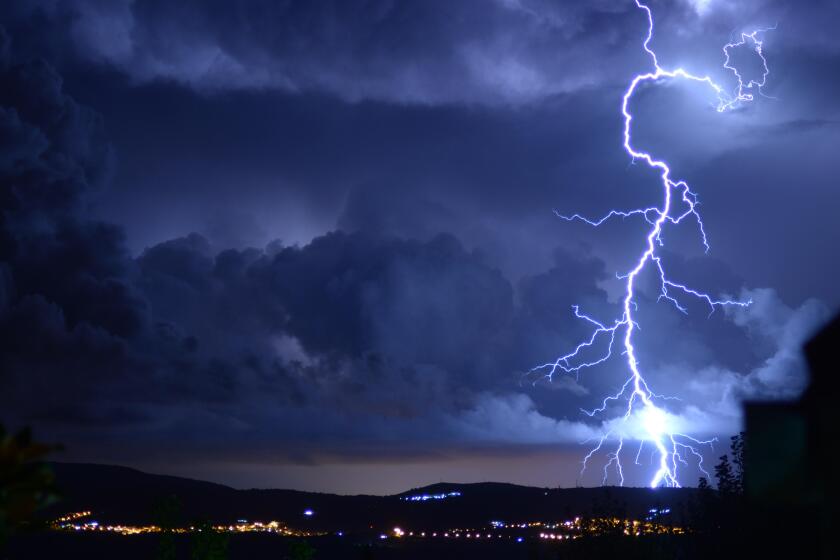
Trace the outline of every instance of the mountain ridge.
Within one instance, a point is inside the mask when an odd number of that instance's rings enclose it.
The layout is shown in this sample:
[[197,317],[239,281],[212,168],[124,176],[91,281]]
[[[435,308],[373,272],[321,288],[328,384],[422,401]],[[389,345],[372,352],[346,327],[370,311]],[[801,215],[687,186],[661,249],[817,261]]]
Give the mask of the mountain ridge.
[[[649,509],[666,507],[677,512],[689,507],[697,489],[605,487],[587,488],[541,488],[499,482],[459,483],[440,482],[385,496],[363,495],[342,495],[286,489],[237,489],[216,483],[168,475],[153,474],[129,467],[88,463],[50,463],[63,498],[46,511],[45,515],[57,516],[74,511],[92,511],[99,522],[145,524],[151,523],[157,503],[168,497],[176,496],[181,504],[181,516],[185,523],[203,519],[224,523],[231,523],[244,518],[263,521],[278,520],[298,528],[325,531],[368,530],[374,528],[400,526],[428,529],[485,525],[491,520],[503,520],[512,522],[555,521],[581,515],[617,515],[635,517],[643,516]],[[448,494],[452,492],[458,495],[414,501],[405,498],[418,495]]]

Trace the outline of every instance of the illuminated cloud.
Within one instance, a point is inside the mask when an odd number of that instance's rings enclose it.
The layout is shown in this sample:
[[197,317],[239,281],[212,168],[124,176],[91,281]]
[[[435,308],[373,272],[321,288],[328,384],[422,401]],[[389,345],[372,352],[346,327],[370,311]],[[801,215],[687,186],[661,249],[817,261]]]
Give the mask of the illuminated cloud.
[[[643,223],[620,219],[607,229],[571,228],[551,210],[596,216],[613,205],[631,208],[656,196],[650,173],[622,152],[617,107],[625,80],[650,64],[637,47],[646,22],[630,2],[522,2],[470,3],[365,4],[290,3],[282,15],[277,6],[151,2],[2,2],[0,120],[0,322],[0,403],[6,424],[31,424],[47,439],[65,443],[63,459],[151,464],[241,484],[292,484],[313,489],[320,475],[337,491],[404,489],[447,460],[459,462],[459,477],[506,478],[515,460],[528,483],[572,485],[578,475],[582,442],[617,426],[585,415],[623,378],[620,359],[550,386],[526,377],[528,368],[587,335],[571,305],[607,321],[620,304],[615,272],[625,272]],[[836,305],[836,182],[840,83],[831,72],[840,51],[831,21],[836,2],[811,11],[774,2],[714,2],[702,16],[686,1],[656,5],[665,24],[655,46],[670,60],[700,69],[720,64],[720,42],[745,25],[781,23],[773,38],[773,97],[721,119],[707,100],[688,88],[650,88],[637,106],[640,143],[673,156],[700,195],[713,253],[704,257],[694,238],[668,238],[669,246],[696,248],[698,258],[664,255],[673,277],[756,302],[744,313],[708,315],[701,304],[687,316],[654,302],[657,288],[642,282],[642,309],[651,314],[638,355],[659,392],[682,397],[668,403],[668,421],[693,433],[724,438],[740,426],[740,399],[794,396],[805,379],[798,346]],[[628,473],[628,484],[646,484],[647,464]],[[673,127],[696,131],[691,143],[669,134]],[[582,483],[601,483],[597,467]],[[628,434],[647,421],[633,418]],[[370,473],[389,472],[387,484]]]

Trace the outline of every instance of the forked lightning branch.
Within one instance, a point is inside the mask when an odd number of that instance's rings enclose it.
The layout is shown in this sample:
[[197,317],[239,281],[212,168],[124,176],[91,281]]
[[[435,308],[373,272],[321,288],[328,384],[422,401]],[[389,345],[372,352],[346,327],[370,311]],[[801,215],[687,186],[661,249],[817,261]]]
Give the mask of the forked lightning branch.
[[[634,316],[637,310],[636,285],[642,273],[649,269],[655,273],[659,286],[658,300],[670,303],[686,314],[685,298],[696,298],[708,306],[710,313],[723,306],[747,306],[752,302],[718,298],[670,278],[659,252],[664,245],[664,228],[693,223],[698,229],[700,241],[708,252],[709,243],[698,208],[698,197],[685,181],[676,179],[667,162],[634,146],[632,135],[634,118],[631,107],[634,95],[643,88],[677,80],[692,82],[711,89],[717,99],[716,110],[722,113],[754,100],[765,84],[769,71],[763,51],[763,34],[770,29],[760,29],[740,34],[737,40],[723,46],[723,67],[734,75],[737,86],[728,90],[706,75],[696,75],[683,68],[669,70],[662,67],[651,45],[654,32],[653,14],[648,6],[636,0],[636,6],[646,15],[648,26],[642,46],[652,62],[652,69],[633,78],[622,97],[623,147],[634,162],[640,160],[659,173],[662,197],[660,206],[610,211],[600,218],[588,218],[578,214],[557,216],[571,222],[580,221],[596,228],[614,218],[638,218],[649,225],[634,268],[617,277],[624,282],[620,315],[611,322],[602,322],[586,314],[577,306],[572,307],[575,316],[592,327],[591,335],[565,354],[552,361],[533,368],[531,373],[540,373],[550,380],[557,374],[574,374],[607,361],[619,345],[626,362],[628,376],[618,392],[605,397],[598,408],[584,412],[591,417],[603,417],[622,402],[626,404],[618,418],[603,422],[604,432],[584,458],[582,472],[596,454],[605,453],[604,484],[613,472],[620,484],[624,483],[624,462],[629,454],[637,465],[643,449],[649,446],[654,457],[655,470],[649,486],[679,486],[678,470],[692,462],[708,477],[703,467],[703,449],[712,445],[713,440],[701,440],[676,431],[665,401],[675,398],[655,394],[641,371],[634,342],[641,329]],[[735,48],[752,48],[764,66],[759,79],[745,79],[730,57]],[[584,351],[606,348],[593,359],[583,359]],[[631,422],[641,428],[636,430],[626,429]],[[634,440],[632,449],[626,444],[628,439]]]

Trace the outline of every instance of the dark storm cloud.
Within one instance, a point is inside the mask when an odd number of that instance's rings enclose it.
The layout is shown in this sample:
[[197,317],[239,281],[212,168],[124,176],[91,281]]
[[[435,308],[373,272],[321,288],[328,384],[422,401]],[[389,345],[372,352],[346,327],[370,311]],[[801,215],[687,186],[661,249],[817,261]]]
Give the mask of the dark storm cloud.
[[[262,245],[277,237],[288,243],[305,243],[339,225],[348,230],[377,227],[381,232],[425,239],[441,231],[453,232],[468,248],[481,247],[514,283],[523,274],[535,274],[550,263],[551,251],[567,232],[592,244],[600,236],[610,240],[593,248],[613,269],[622,270],[628,263],[615,261],[621,250],[610,236],[556,225],[550,209],[592,214],[655,200],[648,173],[627,169],[628,161],[620,148],[619,90],[631,73],[648,66],[636,42],[645,25],[635,10],[615,5],[616,28],[621,29],[620,65],[614,68],[599,58],[599,47],[581,46],[580,56],[611,76],[588,87],[563,89],[564,95],[536,94],[526,106],[496,105],[493,92],[469,94],[479,107],[463,108],[451,98],[434,105],[341,102],[342,92],[318,87],[319,95],[266,88],[234,88],[226,94],[197,96],[176,81],[149,78],[143,87],[129,87],[118,75],[132,75],[132,66],[107,63],[90,66],[65,62],[74,91],[104,112],[120,158],[114,189],[95,200],[103,216],[125,226],[131,250],[136,253],[158,241],[200,230],[216,247]],[[711,2],[701,15],[689,1],[653,6],[659,22],[655,43],[667,64],[684,64],[731,84],[721,65],[721,44],[731,37],[733,28],[779,22],[779,29],[767,35],[765,51],[773,68],[767,92],[778,100],[763,99],[736,113],[713,114],[707,94],[694,88],[656,88],[639,98],[637,134],[644,144],[669,157],[700,192],[710,222],[714,250],[731,251],[726,260],[735,269],[752,258],[751,243],[729,245],[739,235],[738,218],[755,198],[730,174],[707,181],[703,175],[736,150],[747,150],[758,158],[730,157],[740,169],[758,170],[764,161],[782,161],[796,145],[828,146],[837,141],[837,127],[822,127],[811,140],[797,124],[836,119],[837,81],[828,70],[838,64],[811,10],[796,10],[784,4]],[[821,157],[809,163],[815,208],[831,208],[835,160]],[[230,8],[244,13],[224,30],[212,8],[194,21],[195,35],[238,37],[239,21],[249,22],[249,8]],[[812,268],[821,261],[824,248],[804,244],[815,236],[811,227],[792,231],[789,247],[799,246],[797,270]],[[827,280],[810,292],[802,292],[785,279],[784,295],[800,301],[813,294],[830,301],[835,297]],[[753,285],[776,285],[780,270],[737,270]],[[610,9],[525,4],[525,8],[551,19],[552,10],[601,13]],[[554,73],[566,72],[561,57],[575,49],[545,41]],[[45,8],[17,11],[16,22],[51,20],[59,16]],[[782,204],[788,179],[761,182],[774,188],[774,207]],[[351,17],[343,28],[349,42],[364,34],[364,26]],[[522,36],[515,19],[505,18],[498,33]],[[68,22],[95,17],[96,9],[78,7]],[[603,28],[591,23],[580,34],[596,38]],[[472,36],[467,30],[450,38],[455,44]],[[476,25],[480,15],[458,21],[465,27]],[[237,40],[260,43],[263,35],[255,34]],[[425,20],[408,18],[403,24],[422,27]],[[676,134],[671,122],[696,134]],[[176,45],[183,40],[176,32],[165,36]],[[155,18],[146,15],[142,26],[153,27]],[[795,166],[786,160],[787,174],[794,175]],[[758,183],[747,173],[748,189]],[[565,34],[550,35],[562,44]],[[148,9],[137,5],[124,13]]]
[[[204,91],[239,89],[275,89],[294,92],[324,91],[348,100],[379,99],[401,102],[434,103],[456,101],[518,102],[599,82],[606,68],[615,65],[628,38],[637,35],[623,23],[630,7],[608,2],[573,4],[510,1],[476,2],[396,2],[378,0],[353,2],[254,2],[236,5],[226,2],[75,2],[66,4],[40,3],[8,10],[15,22],[46,21],[73,42],[77,55],[95,63],[113,65],[137,81],[170,80]],[[603,63],[597,67],[590,63],[595,52]]]
[[[3,398],[5,414],[17,421],[35,421],[69,438],[103,442],[137,430],[138,441],[170,441],[178,435],[201,443],[203,436],[192,433],[199,424],[211,433],[230,434],[243,429],[256,447],[280,440],[317,442],[322,449],[341,448],[346,438],[409,439],[404,448],[423,441],[535,439],[547,442],[545,430],[562,431],[564,426],[538,413],[527,395],[515,395],[517,359],[509,343],[522,320],[518,320],[511,283],[478,253],[466,250],[454,236],[443,234],[424,241],[402,239],[379,232],[335,233],[319,237],[307,246],[217,251],[198,234],[157,244],[135,258],[127,253],[120,228],[89,218],[85,204],[108,171],[111,153],[101,135],[101,120],[63,93],[59,77],[46,63],[7,61],[3,68],[3,136],[37,140],[13,143],[2,172],[3,196]],[[567,267],[557,280],[571,288],[596,264],[576,270],[574,257],[564,256],[557,265]],[[532,286],[527,291],[533,304],[540,299]],[[521,418],[522,426],[510,425],[510,418]],[[582,428],[569,425],[568,432],[578,434]],[[544,430],[530,437],[531,426]]]
[[[628,47],[636,43],[644,30],[644,16],[630,1],[552,2],[541,0],[505,0],[457,2],[393,2],[386,0],[343,2],[214,2],[116,1],[77,0],[73,2],[31,2],[6,8],[6,18],[20,29],[49,28],[57,38],[48,39],[57,58],[77,57],[87,62],[115,67],[137,82],[172,81],[201,91],[272,90],[302,93],[322,91],[349,101],[373,99],[404,103],[520,103],[593,86],[624,81],[628,59],[639,63],[643,57],[628,55]],[[796,45],[836,52],[840,45],[825,22],[837,8],[830,0],[802,9],[781,1],[730,2],[721,0],[652,2],[659,25],[658,46],[680,58],[685,52],[710,58],[726,40],[737,26],[772,26],[776,21],[788,26]],[[61,52],[67,42],[73,46],[72,52]]]
[[[4,306],[2,311],[4,411],[14,420],[36,422],[84,448],[93,440],[102,448],[129,433],[138,441],[138,454],[182,438],[199,450],[215,441],[206,434],[238,438],[232,449],[282,448],[271,453],[299,457],[310,450],[351,453],[347,441],[403,441],[384,454],[423,451],[422,443],[523,441],[528,442],[575,441],[588,434],[584,426],[559,422],[539,413],[528,396],[515,393],[519,363],[509,343],[534,315],[545,312],[540,286],[568,293],[587,284],[582,275],[600,269],[596,261],[579,268],[575,257],[559,253],[553,281],[535,279],[524,291],[527,300],[521,312],[514,306],[513,286],[478,253],[466,250],[452,235],[439,235],[427,241],[406,240],[371,232],[329,234],[301,248],[271,244],[267,250],[216,251],[198,234],[163,242],[133,258],[127,254],[118,228],[87,219],[82,208],[94,185],[87,179],[102,174],[108,159],[89,160],[90,152],[61,142],[69,137],[85,147],[99,137],[98,119],[64,118],[84,112],[62,92],[57,75],[40,62],[5,66],[4,82],[21,95],[4,99],[10,129],[43,138],[4,169]],[[30,118],[26,106],[38,92],[54,113],[41,112]],[[52,199],[51,186],[62,195],[53,206],[42,201]]]
[[[0,10],[21,56],[13,56],[8,35],[0,31],[0,337],[0,405],[4,421],[32,422],[65,443],[76,458],[136,462],[155,453],[166,461],[237,462],[245,455],[268,464],[395,461],[480,451],[507,456],[554,444],[577,444],[606,427],[580,414],[626,379],[622,359],[550,383],[526,371],[586,339],[588,331],[570,312],[574,303],[604,322],[613,321],[621,288],[613,275],[627,270],[645,224],[628,218],[598,231],[555,219],[550,209],[596,216],[608,210],[656,203],[655,174],[629,161],[620,146],[619,104],[622,85],[631,73],[648,66],[638,44],[645,20],[631,5],[539,3],[330,3],[247,4],[46,2],[4,5]],[[715,293],[754,298],[756,305],[742,312],[713,314],[691,303],[688,317],[661,303],[652,278],[641,279],[641,362],[659,391],[684,397],[670,409],[691,433],[737,430],[739,398],[795,396],[805,378],[798,348],[828,312],[815,296],[837,305],[834,252],[838,129],[837,42],[811,14],[778,4],[713,2],[655,4],[663,60],[721,74],[720,47],[735,26],[781,22],[766,48],[774,72],[768,92],[777,97],[719,116],[702,90],[678,87],[651,88],[637,97],[638,142],[667,157],[700,194],[713,253],[703,255],[695,229],[666,229],[664,261],[674,278]],[[105,115],[76,103],[67,90]]]

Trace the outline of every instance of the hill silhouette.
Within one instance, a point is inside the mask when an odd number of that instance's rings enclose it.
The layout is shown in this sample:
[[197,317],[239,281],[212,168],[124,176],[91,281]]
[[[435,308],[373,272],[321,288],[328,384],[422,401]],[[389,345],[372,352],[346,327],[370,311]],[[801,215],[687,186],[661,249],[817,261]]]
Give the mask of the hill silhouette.
[[[388,496],[356,495],[352,496],[279,489],[259,489],[241,490],[218,484],[178,477],[152,474],[126,467],[92,464],[52,463],[63,499],[47,511],[48,516],[74,511],[90,510],[99,522],[135,524],[149,523],[155,504],[163,498],[174,495],[181,501],[184,521],[207,519],[221,523],[232,523],[239,519],[283,521],[296,528],[326,531],[366,531],[398,526],[409,527],[415,530],[430,530],[460,527],[484,527],[492,520],[518,523],[532,521],[559,521],[577,516],[612,515],[640,518],[651,508],[670,508],[676,523],[697,490],[662,488],[658,489],[609,487],[564,489],[531,487],[491,482],[463,484],[439,483]],[[460,494],[445,499],[409,500],[412,496],[454,493]],[[314,512],[311,516],[303,515],[306,510]]]

